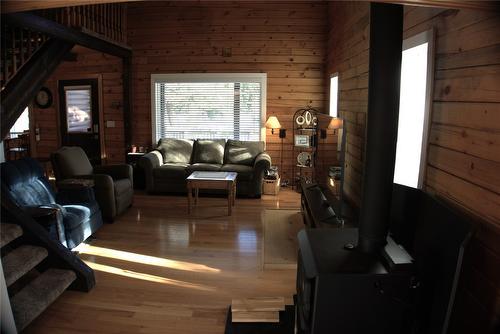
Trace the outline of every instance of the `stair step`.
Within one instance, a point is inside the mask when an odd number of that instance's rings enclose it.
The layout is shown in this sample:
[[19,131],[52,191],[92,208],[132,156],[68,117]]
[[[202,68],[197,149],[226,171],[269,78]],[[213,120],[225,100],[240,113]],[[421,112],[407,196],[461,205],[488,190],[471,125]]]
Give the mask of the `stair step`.
[[11,306],[18,331],[22,330],[63,293],[76,278],[76,274],[72,270],[54,269],[48,269],[24,288],[11,299]]
[[285,311],[285,297],[253,297],[255,298],[234,299],[232,300],[231,307],[232,312],[250,312],[255,311],[259,312],[264,311]]
[[49,255],[45,248],[28,245],[24,245],[15,249],[2,258],[2,263],[7,286],[9,286],[23,276],[41,262],[45,258]]
[[15,224],[12,224],[4,223],[0,225],[0,248],[3,247],[8,244],[12,241],[18,238],[23,234],[23,230],[22,229],[19,225]]
[[232,316],[232,322],[248,322],[252,323],[254,322],[279,323],[279,311],[260,311],[252,312],[240,311],[230,313]]

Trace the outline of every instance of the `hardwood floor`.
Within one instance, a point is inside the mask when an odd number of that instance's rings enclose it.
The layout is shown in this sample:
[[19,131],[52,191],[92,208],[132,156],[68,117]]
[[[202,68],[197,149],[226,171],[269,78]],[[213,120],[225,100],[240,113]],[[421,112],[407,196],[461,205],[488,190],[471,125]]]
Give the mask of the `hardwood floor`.
[[290,298],[295,290],[295,270],[261,270],[262,227],[261,214],[265,208],[300,209],[300,195],[290,190],[284,190],[277,196],[264,196],[260,199],[237,199],[232,216],[228,217],[226,199],[201,197],[198,205],[191,215],[187,216],[187,200],[185,196],[152,196],[141,193],[136,194],[133,207],[113,224],[107,224],[95,234],[96,239],[81,248],[81,258],[95,269],[97,285],[90,293],[67,291],[26,329],[27,333],[223,333],[227,308],[233,298],[285,296]]

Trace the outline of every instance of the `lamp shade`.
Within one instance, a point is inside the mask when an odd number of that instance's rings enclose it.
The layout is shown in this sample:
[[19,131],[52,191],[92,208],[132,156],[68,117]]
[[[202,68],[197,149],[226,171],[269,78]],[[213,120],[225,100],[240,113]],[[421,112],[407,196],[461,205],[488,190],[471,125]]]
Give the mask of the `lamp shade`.
[[343,128],[343,120],[340,118],[333,118],[330,122],[328,126],[328,129],[339,129]]
[[280,129],[281,127],[281,125],[276,116],[270,116],[266,122],[265,125],[266,128],[271,129]]

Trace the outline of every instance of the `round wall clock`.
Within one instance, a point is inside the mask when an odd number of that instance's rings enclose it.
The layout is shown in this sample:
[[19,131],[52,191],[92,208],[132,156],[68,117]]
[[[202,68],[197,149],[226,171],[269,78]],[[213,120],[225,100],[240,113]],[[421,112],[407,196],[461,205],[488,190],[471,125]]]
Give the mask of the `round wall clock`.
[[44,87],[42,87],[35,97],[35,104],[40,108],[44,109],[50,107],[52,104],[52,94],[48,88]]

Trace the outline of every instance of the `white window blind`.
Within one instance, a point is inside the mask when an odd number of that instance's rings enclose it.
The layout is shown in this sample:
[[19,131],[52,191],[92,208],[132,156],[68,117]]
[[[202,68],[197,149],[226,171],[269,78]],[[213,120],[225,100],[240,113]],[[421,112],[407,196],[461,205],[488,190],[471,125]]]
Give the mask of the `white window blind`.
[[260,140],[263,114],[263,92],[265,88],[265,81],[258,77],[243,78],[235,76],[210,74],[184,75],[160,75],[152,76],[153,108],[152,112],[154,141],[163,138],[193,139],[202,138],[220,138],[242,140]]

